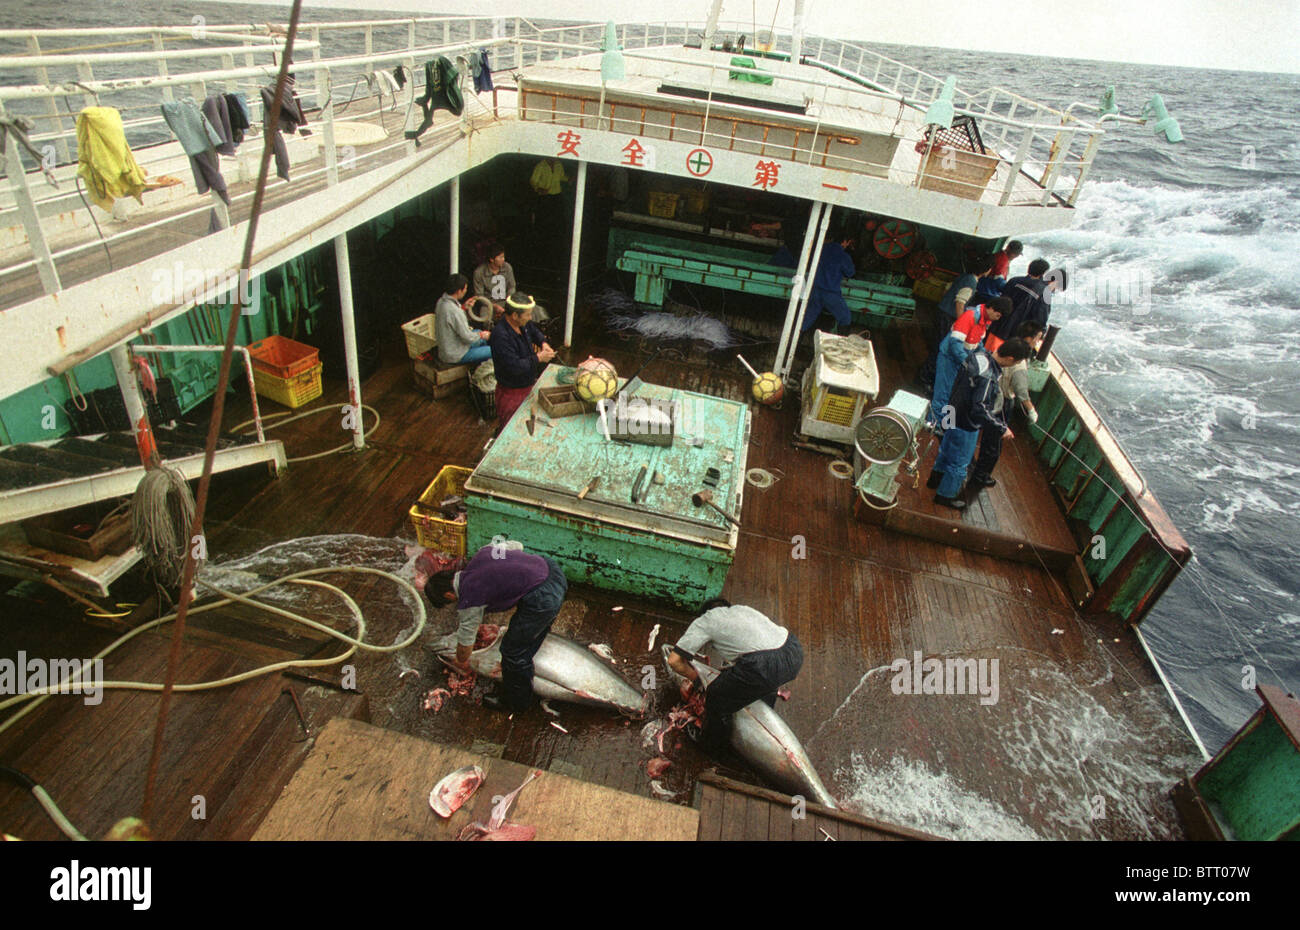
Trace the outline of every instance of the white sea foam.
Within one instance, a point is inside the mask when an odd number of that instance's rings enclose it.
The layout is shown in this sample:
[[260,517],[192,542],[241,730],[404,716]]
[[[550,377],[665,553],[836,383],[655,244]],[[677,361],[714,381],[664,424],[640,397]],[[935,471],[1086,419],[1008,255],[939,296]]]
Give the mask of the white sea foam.
[[869,764],[861,753],[854,752],[849,763],[835,772],[835,783],[850,786],[844,800],[846,805],[865,814],[953,839],[984,840],[1033,840],[1042,838],[1020,820],[995,803],[958,785],[948,773],[934,771],[921,762],[894,757],[880,764]]

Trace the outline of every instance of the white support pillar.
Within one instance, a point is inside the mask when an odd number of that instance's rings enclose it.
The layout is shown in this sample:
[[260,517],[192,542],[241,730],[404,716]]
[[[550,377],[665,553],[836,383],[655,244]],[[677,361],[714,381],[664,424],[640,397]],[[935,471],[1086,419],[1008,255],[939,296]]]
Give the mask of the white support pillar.
[[156,464],[156,447],[144,400],[142,396],[132,363],[132,354],[124,342],[113,347],[109,352],[119,390],[122,395],[131,433],[135,437],[142,464],[147,468]]
[[460,200],[461,188],[459,174],[450,181],[449,256],[449,273],[457,273],[459,269],[459,262]]
[[[816,235],[815,246],[808,268],[797,313],[797,320],[802,321],[806,313],[807,304],[813,288],[833,210],[833,206],[826,204]],[[787,372],[792,365],[799,341],[799,333],[795,332],[789,342],[786,357],[782,364],[782,371]]]
[[587,161],[579,161],[578,171],[575,186],[575,198],[568,286],[566,298],[564,343],[566,347],[572,344],[573,321],[577,290],[582,227],[585,199],[585,191],[588,165]]
[[786,372],[782,365],[788,344],[792,336],[797,339],[799,320],[797,312],[807,274],[807,267],[814,239],[811,234],[817,229],[824,203],[820,201],[814,201],[810,213],[798,263],[794,275],[784,323],[781,336],[773,364],[773,368],[778,377],[784,378]]
[[340,294],[341,315],[349,400],[353,420],[352,439],[354,450],[364,449],[364,425],[357,354],[349,251],[345,232],[334,238],[334,243]]

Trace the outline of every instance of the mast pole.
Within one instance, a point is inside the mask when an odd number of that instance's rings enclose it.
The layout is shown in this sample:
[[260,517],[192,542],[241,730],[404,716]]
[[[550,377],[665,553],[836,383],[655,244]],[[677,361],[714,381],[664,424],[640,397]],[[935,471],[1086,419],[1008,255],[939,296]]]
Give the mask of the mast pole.
[[790,61],[798,65],[801,54],[804,31],[804,17],[806,0],[795,0],[794,9],[791,54]]
[[702,39],[701,47],[705,50],[710,49],[714,35],[716,34],[723,0],[713,0],[710,4],[709,13]]

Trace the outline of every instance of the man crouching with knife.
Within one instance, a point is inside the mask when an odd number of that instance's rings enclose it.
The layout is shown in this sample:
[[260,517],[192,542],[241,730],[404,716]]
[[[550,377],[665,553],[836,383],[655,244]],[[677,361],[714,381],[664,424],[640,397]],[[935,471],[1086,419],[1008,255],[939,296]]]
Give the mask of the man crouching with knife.
[[795,635],[756,610],[718,598],[705,603],[704,612],[688,627],[667,658],[668,665],[687,681],[687,693],[705,687],[690,660],[704,654],[707,646],[712,659],[709,664],[722,670],[705,692],[705,712],[702,732],[695,734],[688,728],[688,735],[695,736],[706,750],[713,751],[727,746],[733,714],[759,699],[775,708],[778,688],[796,678],[803,661],[802,647]]
[[524,552],[521,542],[507,541],[483,546],[461,569],[451,566],[431,576],[424,591],[435,606],[455,599],[459,611],[455,658],[447,663],[463,674],[472,674],[469,660],[485,611],[497,612],[516,608],[501,642],[501,690],[482,696],[484,706],[513,713],[530,709],[536,700],[533,691],[534,659],[557,616],[567,593],[567,580],[559,564],[549,557]]

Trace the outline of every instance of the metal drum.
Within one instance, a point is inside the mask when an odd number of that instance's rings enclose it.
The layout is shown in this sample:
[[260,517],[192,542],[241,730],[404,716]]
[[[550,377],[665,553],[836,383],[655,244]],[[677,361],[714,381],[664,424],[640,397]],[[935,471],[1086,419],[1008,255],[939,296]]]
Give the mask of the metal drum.
[[870,465],[890,466],[899,463],[912,447],[914,437],[912,425],[904,415],[889,407],[876,407],[863,416],[856,429],[854,443],[857,454],[857,473],[861,473]]

